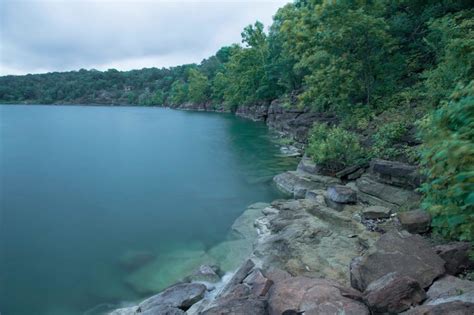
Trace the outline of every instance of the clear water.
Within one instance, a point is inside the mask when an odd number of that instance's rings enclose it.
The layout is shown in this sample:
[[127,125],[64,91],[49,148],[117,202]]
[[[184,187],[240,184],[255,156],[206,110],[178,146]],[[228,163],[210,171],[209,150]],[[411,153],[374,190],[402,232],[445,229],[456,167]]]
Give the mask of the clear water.
[[[102,303],[112,305],[121,301],[134,301],[150,293],[136,288],[137,283],[152,276],[160,281],[159,286],[169,284],[199,261],[208,259],[208,251],[225,239],[231,225],[248,204],[259,201],[269,201],[279,196],[269,180],[273,175],[294,165],[294,160],[278,156],[278,147],[271,142],[266,126],[224,114],[186,112],[157,108],[72,106],[43,106],[1,105],[0,110],[0,311],[1,315],[44,314],[95,314],[104,309]],[[154,261],[142,269],[123,269],[120,258],[137,250],[154,256]]]

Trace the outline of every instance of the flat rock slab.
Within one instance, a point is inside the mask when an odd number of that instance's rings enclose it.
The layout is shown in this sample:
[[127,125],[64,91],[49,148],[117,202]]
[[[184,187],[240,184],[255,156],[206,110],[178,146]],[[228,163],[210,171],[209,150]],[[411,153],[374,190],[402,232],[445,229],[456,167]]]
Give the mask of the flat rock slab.
[[383,219],[390,218],[391,213],[391,209],[387,207],[379,206],[369,206],[371,207],[364,208],[362,211],[362,217],[367,220],[379,219]]
[[352,258],[361,255],[367,247],[373,244],[379,235],[366,230],[365,226],[352,219],[353,213],[349,211],[338,212],[311,200],[304,199],[300,200],[277,201],[271,204],[275,211],[270,212],[262,219],[257,220],[257,230],[263,231],[256,244],[254,254],[261,262],[264,269],[271,266],[284,270],[294,276],[307,276],[333,279],[344,285],[349,285],[349,276],[347,269]]
[[431,217],[426,211],[420,210],[414,210],[412,211],[402,212],[398,213],[398,218],[402,227],[411,233],[424,233],[428,231],[430,227],[431,221]]
[[410,277],[401,275],[395,272],[383,276],[370,284],[364,293],[364,299],[372,311],[378,313],[399,313],[419,304],[426,298],[426,294],[417,281]]
[[275,283],[270,292],[269,305],[268,310],[270,315],[280,315],[285,313],[283,312],[298,314],[303,311],[305,315],[331,315],[335,314],[356,315],[360,315],[369,314],[369,309],[362,303],[352,298],[360,298],[360,293],[352,289],[344,288],[336,283],[328,280],[303,277],[292,277]]
[[150,310],[159,306],[163,306],[165,305],[177,308],[184,309],[188,308],[203,298],[206,291],[206,286],[202,284],[196,283],[184,283],[182,284],[178,284],[168,288],[162,292],[158,294],[147,299],[139,304],[139,309],[143,312]]
[[408,276],[419,282],[422,288],[430,286],[434,279],[445,273],[444,263],[446,263],[435,253],[428,242],[418,235],[413,235],[406,232],[390,231],[380,237],[373,248],[367,252],[360,258],[355,259],[351,264],[351,285],[355,288],[363,291],[368,287],[370,283],[391,272],[397,272],[403,276]]
[[378,159],[373,159],[370,164],[370,171],[378,180],[388,184],[403,187],[416,188],[420,185],[421,179],[416,166],[410,165],[403,163]]
[[341,181],[337,178],[326,176],[318,175],[314,175],[306,173],[302,173],[297,171],[290,171],[277,175],[273,179],[279,189],[286,194],[295,195],[296,192],[296,198],[304,198],[306,192],[310,190],[321,189],[326,189],[328,186],[341,183],[339,182]]
[[376,198],[381,200],[386,203],[395,205],[399,206],[419,200],[420,196],[411,190],[407,190],[378,182],[369,176],[363,175],[361,178],[357,179],[356,184],[357,188],[362,192],[368,195]]

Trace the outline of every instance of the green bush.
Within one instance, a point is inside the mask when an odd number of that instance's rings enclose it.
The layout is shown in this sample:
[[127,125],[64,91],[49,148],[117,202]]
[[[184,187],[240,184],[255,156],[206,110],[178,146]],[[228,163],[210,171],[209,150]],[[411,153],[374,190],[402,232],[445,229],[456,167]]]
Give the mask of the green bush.
[[427,179],[421,190],[424,194],[423,207],[432,213],[433,219],[432,224],[435,231],[448,238],[474,241],[474,80],[466,87],[458,87],[447,102],[424,121],[424,134],[425,148],[422,162],[426,170]]
[[325,124],[315,124],[311,130],[308,144],[307,153],[314,161],[316,163],[331,172],[335,172],[345,167],[359,162],[363,159],[364,151],[360,145],[358,137],[354,134],[339,127],[330,127]]
[[375,157],[386,159],[393,159],[403,154],[403,148],[399,147],[395,147],[395,145],[406,132],[407,126],[404,122],[393,122],[382,126],[372,137],[373,143],[371,155]]

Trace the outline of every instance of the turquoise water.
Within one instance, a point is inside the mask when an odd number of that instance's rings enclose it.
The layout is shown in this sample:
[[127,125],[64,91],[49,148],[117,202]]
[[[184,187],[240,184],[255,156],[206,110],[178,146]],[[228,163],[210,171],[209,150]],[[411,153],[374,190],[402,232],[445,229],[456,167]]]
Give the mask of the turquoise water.
[[[214,259],[217,264],[222,254],[208,255],[227,247],[218,245],[225,239],[233,222],[249,204],[259,201],[269,201],[279,196],[270,181],[272,176],[293,166],[294,160],[278,156],[278,147],[271,141],[265,125],[244,120],[225,114],[186,112],[156,108],[71,106],[42,106],[2,105],[0,111],[0,309],[1,315],[44,314],[95,314],[122,301],[137,300],[181,277],[198,263]],[[120,262],[138,252],[150,259],[141,265],[125,268]]]

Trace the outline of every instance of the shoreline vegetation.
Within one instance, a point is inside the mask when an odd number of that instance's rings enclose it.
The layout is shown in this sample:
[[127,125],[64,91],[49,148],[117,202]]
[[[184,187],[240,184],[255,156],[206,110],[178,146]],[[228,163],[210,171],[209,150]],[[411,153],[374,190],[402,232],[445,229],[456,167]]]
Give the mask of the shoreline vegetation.
[[112,69],[103,72],[94,70],[0,77],[0,103],[90,103],[169,107],[175,109],[205,111],[226,111],[247,119],[264,122],[281,136],[282,151],[296,155],[303,153],[298,168],[275,176],[273,180],[291,198],[251,207],[237,220],[232,230],[251,243],[251,250],[233,261],[238,269],[231,275],[223,275],[217,266],[205,262],[180,282],[138,304],[113,311],[113,315],[146,314],[336,314],[474,314],[474,268],[472,246],[474,239],[474,195],[473,190],[474,158],[474,10],[471,1],[337,1],[299,0],[278,9],[267,33],[259,21],[242,31],[242,43],[221,48],[217,53],[200,63],[160,69],[154,68],[122,72]]

